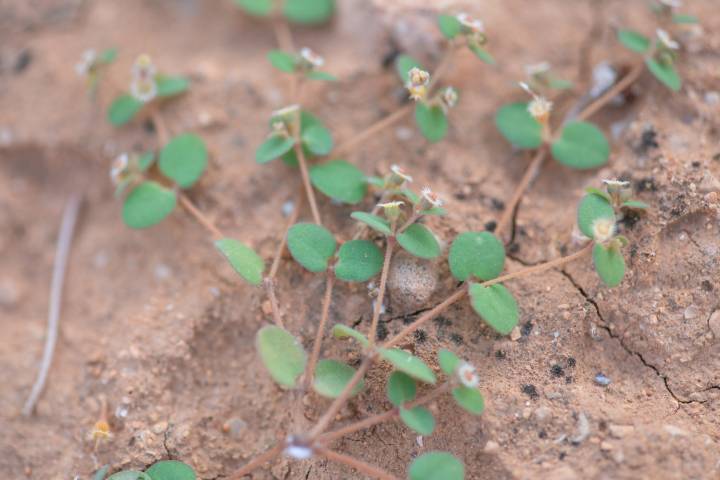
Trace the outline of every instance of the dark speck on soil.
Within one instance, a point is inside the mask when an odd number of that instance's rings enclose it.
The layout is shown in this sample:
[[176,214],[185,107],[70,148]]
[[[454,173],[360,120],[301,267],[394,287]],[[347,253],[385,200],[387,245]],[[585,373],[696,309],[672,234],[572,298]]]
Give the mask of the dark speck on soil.
[[538,433],[538,437],[542,439],[548,438],[547,437],[547,432],[544,430],[540,430]]
[[452,322],[448,319],[447,318],[442,316],[439,316],[434,319],[434,323],[439,327],[446,327],[452,325]]
[[508,248],[509,253],[514,254],[518,253],[520,249],[520,245],[518,243],[514,243],[514,242],[510,244]]
[[533,323],[531,322],[527,322],[522,326],[521,330],[521,334],[526,337],[530,335],[534,327]]
[[424,343],[427,339],[427,335],[425,331],[421,329],[419,329],[414,332],[415,341],[416,339],[417,343]]
[[565,382],[566,384],[570,384],[573,383],[574,379],[573,376],[566,376],[565,378]]
[[568,368],[572,368],[575,367],[576,363],[576,360],[572,357],[568,357],[566,361],[566,364]]
[[505,204],[503,201],[492,197],[491,201],[492,207],[496,210],[500,211],[504,210]]
[[521,391],[532,399],[540,398],[539,397],[539,395],[535,386],[531,384],[526,384],[522,386]]
[[462,345],[463,343],[463,339],[462,335],[456,333],[452,333],[450,336],[450,340],[457,345]]
[[377,340],[385,340],[388,334],[388,332],[387,328],[384,323],[379,323],[377,327],[377,329],[376,336]]
[[490,221],[486,223],[485,223],[484,227],[486,231],[494,232],[497,226],[497,225],[496,221]]
[[560,454],[558,456],[559,460],[561,460],[561,461],[565,459],[566,455],[567,455],[566,452],[560,452]]
[[645,153],[649,150],[653,148],[658,148],[657,138],[657,134],[655,130],[651,127],[642,132],[641,141],[638,150],[641,153]]
[[495,357],[500,360],[502,360],[506,358],[506,354],[505,352],[501,350],[497,350],[495,353]]
[[14,68],[14,72],[18,74],[26,70],[31,63],[33,59],[32,52],[28,49],[23,49],[18,56],[15,62]]
[[713,286],[711,282],[708,280],[704,280],[701,284],[702,287],[704,291],[710,292],[713,290]]
[[640,215],[636,212],[628,210],[626,210],[622,219],[619,223],[628,229],[632,229],[637,223],[640,219]]
[[699,168],[701,166],[701,162],[699,161],[693,161],[691,164],[693,168]]
[[648,191],[653,192],[657,191],[657,187],[653,178],[651,177],[647,177],[642,179],[637,182],[637,191],[642,192]]
[[554,364],[551,368],[550,370],[552,376],[558,378],[564,376],[564,370],[562,366],[558,364]]

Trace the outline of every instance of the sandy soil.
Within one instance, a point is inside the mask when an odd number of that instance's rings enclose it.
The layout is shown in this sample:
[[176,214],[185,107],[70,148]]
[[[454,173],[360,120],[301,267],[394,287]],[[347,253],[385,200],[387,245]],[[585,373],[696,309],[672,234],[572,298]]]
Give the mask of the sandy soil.
[[[279,427],[288,428],[288,396],[274,386],[262,370],[253,348],[254,332],[268,320],[262,309],[263,292],[240,282],[213,249],[204,232],[182,211],[147,232],[124,228],[107,174],[109,161],[122,150],[153,147],[156,136],[140,122],[116,131],[105,122],[101,106],[112,90],[104,87],[97,105],[88,102],[72,68],[84,48],[118,46],[122,53],[110,76],[121,85],[134,55],[148,50],[163,70],[192,76],[193,93],[168,106],[166,117],[172,131],[197,130],[213,148],[212,167],[190,195],[221,227],[270,258],[285,221],[281,206],[298,191],[298,173],[281,165],[259,166],[252,161],[254,149],[265,135],[268,112],[286,103],[287,84],[263,59],[275,42],[268,25],[246,18],[227,1],[173,0],[48,0],[32,2],[0,0],[0,364],[0,470],[6,478],[85,479],[100,465],[142,468],[161,458],[177,458],[194,465],[202,479],[223,478],[276,440]],[[619,289],[604,289],[587,262],[509,284],[521,307],[522,336],[515,341],[493,335],[463,303],[424,329],[423,340],[409,346],[429,360],[439,347],[450,347],[481,367],[487,410],[479,420],[462,415],[449,399],[436,402],[438,429],[422,443],[402,424],[386,424],[338,442],[337,449],[383,466],[402,478],[410,458],[430,449],[449,449],[466,462],[468,479],[720,479],[720,218],[716,201],[720,183],[719,111],[720,21],[714,0],[690,2],[688,9],[702,17],[704,36],[688,39],[692,52],[681,65],[686,86],[674,96],[646,75],[637,83],[631,100],[596,117],[613,139],[611,164],[599,171],[573,172],[550,161],[518,209],[510,271],[573,251],[574,205],[585,187],[617,175],[632,181],[640,199],[653,206],[648,216],[622,227],[633,244],[628,251],[628,276]],[[438,144],[428,145],[408,121],[388,130],[347,157],[367,172],[383,172],[392,162],[407,165],[422,186],[426,181],[449,198],[450,216],[430,222],[444,240],[495,220],[528,161],[522,153],[513,153],[492,125],[494,112],[502,102],[523,97],[515,85],[525,64],[547,59],[566,77],[583,82],[585,67],[607,59],[624,66],[634,59],[615,43],[610,25],[621,23],[648,30],[652,24],[642,2],[490,0],[470,8],[485,20],[499,66],[490,69],[466,53],[457,57],[448,80],[462,91],[462,102],[452,114],[450,137]],[[336,139],[342,139],[398,107],[401,97],[395,75],[382,61],[401,47],[434,64],[440,51],[430,14],[408,0],[378,7],[360,0],[343,0],[338,18],[321,30],[295,29],[296,42],[321,52],[341,81],[333,86],[315,85],[306,91],[304,104],[331,125]],[[54,243],[64,201],[72,191],[83,191],[86,202],[71,258],[60,339],[50,380],[33,419],[18,415],[33,381],[42,347]],[[310,344],[324,283],[286,260],[281,266],[279,295],[289,327]],[[355,479],[357,473],[320,460],[297,463],[281,462],[252,476],[257,479]],[[336,288],[330,320],[367,328],[372,311],[364,285]],[[340,413],[347,420],[387,408],[382,386],[387,372],[378,367],[369,374],[368,389]],[[418,312],[393,288],[383,326],[393,333]],[[111,405],[113,438],[95,449],[88,437],[104,395]],[[321,200],[321,211],[328,224],[346,238],[351,230],[350,209]],[[440,263],[431,305],[452,290],[446,266]],[[326,356],[358,359],[349,345],[327,342]],[[305,413],[309,421],[321,414],[328,402],[310,396]],[[612,381],[605,388],[594,381],[600,372]],[[573,103],[571,95],[557,101],[561,109]]]

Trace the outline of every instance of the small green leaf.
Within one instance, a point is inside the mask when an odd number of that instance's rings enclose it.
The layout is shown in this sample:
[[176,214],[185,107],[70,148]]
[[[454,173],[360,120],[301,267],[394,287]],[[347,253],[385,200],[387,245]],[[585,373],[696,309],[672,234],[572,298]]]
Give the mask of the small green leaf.
[[157,88],[157,97],[164,98],[177,95],[185,92],[189,89],[190,83],[187,78],[179,76],[168,76],[160,74],[155,77]]
[[573,83],[569,81],[562,79],[553,77],[549,79],[549,87],[553,89],[560,90],[565,90],[573,87]]
[[143,172],[147,171],[151,167],[154,162],[155,158],[153,151],[149,151],[142,154],[138,157],[137,164],[140,171]]
[[389,377],[387,385],[387,396],[392,404],[397,407],[401,406],[405,403],[414,400],[416,396],[416,384],[414,379],[408,375],[400,371],[394,371]]
[[198,135],[186,133],[177,136],[170,140],[166,146],[161,150],[159,157],[159,167],[162,173],[176,182],[182,188],[189,188],[197,181],[204,172],[206,168],[208,155],[207,148],[203,140]]
[[464,386],[460,386],[453,389],[452,394],[456,402],[465,410],[474,415],[480,415],[484,410],[484,398],[478,389]]
[[153,181],[145,181],[134,188],[124,200],[122,216],[125,224],[131,228],[141,229],[153,226],[160,222],[174,210],[176,203],[176,196],[174,192]]
[[335,8],[335,0],[285,0],[283,10],[284,14],[290,21],[301,24],[318,24],[327,22],[333,15]]
[[553,157],[561,163],[572,168],[583,170],[599,167],[607,163],[610,152],[609,143],[601,131],[591,123],[581,121],[571,122],[564,126],[560,138],[553,143],[551,148]]
[[99,54],[98,59],[99,62],[107,65],[112,63],[116,60],[118,52],[117,48],[109,48],[104,50]]
[[473,309],[495,330],[501,334],[506,335],[517,325],[519,316],[518,307],[517,303],[512,295],[503,285],[497,284],[486,287],[479,284],[471,284],[469,290]]
[[435,420],[431,412],[426,408],[421,406],[417,406],[411,409],[400,408],[400,418],[407,426],[416,432],[421,435],[431,435],[435,427]]
[[441,369],[445,374],[450,375],[454,375],[458,366],[461,361],[457,355],[450,351],[445,349],[441,349],[438,353],[438,362]]
[[385,219],[376,215],[371,214],[366,212],[357,211],[352,213],[351,217],[369,226],[375,230],[385,235],[391,235],[392,233],[389,222]]
[[418,204],[420,201],[420,196],[411,190],[406,188],[405,188],[398,191],[397,190],[398,193],[403,195],[407,199],[414,205]]
[[273,50],[267,53],[267,57],[272,66],[281,71],[291,73],[295,71],[296,65],[296,58],[294,55],[284,52],[280,50]]
[[494,65],[495,61],[491,54],[480,46],[472,43],[467,46],[478,58],[487,64]]
[[605,197],[591,193],[583,197],[579,205],[577,215],[578,227],[584,235],[590,238],[594,238],[593,223],[600,218],[615,219],[615,214],[611,205]]
[[447,210],[441,207],[433,207],[433,208],[426,210],[421,211],[421,214],[424,215],[439,216],[443,216],[447,215]]
[[596,271],[604,283],[609,287],[614,287],[620,284],[623,279],[625,271],[625,263],[622,253],[616,248],[607,248],[600,244],[596,244],[593,248],[593,259]]
[[166,460],[162,461],[158,461],[144,472],[153,480],[196,480],[196,475],[192,468],[185,463],[175,460]]
[[259,330],[256,337],[256,347],[260,355],[262,362],[275,382],[284,387],[291,388],[295,386],[297,379],[304,371],[307,359],[306,354],[299,342],[288,331],[273,325],[268,325]]
[[312,272],[320,272],[325,271],[328,267],[328,262],[335,252],[336,248],[336,241],[331,232],[322,226],[310,223],[299,223],[292,226],[288,231],[288,235],[287,244],[291,254],[295,260],[308,270]]
[[[313,389],[320,395],[329,398],[337,398],[342,392],[356,372],[355,369],[339,361],[323,359],[318,362],[313,383]],[[361,380],[353,389],[351,395],[353,396],[359,393],[364,387],[364,381]]]
[[651,73],[662,83],[673,91],[679,91],[682,85],[682,81],[679,75],[673,65],[659,62],[652,58],[646,58],[645,62]]
[[412,68],[416,67],[420,69],[423,69],[419,62],[410,56],[405,54],[402,54],[397,57],[395,62],[396,70],[401,80],[404,84],[409,81],[408,73]]
[[144,105],[144,103],[130,95],[124,94],[115,99],[111,105],[108,112],[108,119],[111,124],[115,126],[120,126],[125,124],[131,120]]
[[306,74],[306,78],[313,80],[326,81],[337,81],[337,78],[333,75],[327,72],[320,71],[311,71]]
[[367,176],[366,180],[368,184],[378,188],[384,188],[385,184],[385,180],[381,178],[376,176]]
[[413,460],[409,468],[409,476],[410,480],[463,480],[465,475],[464,466],[459,460],[450,453],[445,452],[433,451],[422,455]]
[[698,17],[688,14],[674,14],[673,17],[673,22],[677,24],[695,24],[699,23]]
[[104,480],[106,476],[110,466],[106,465],[97,470],[93,476],[93,480]]
[[114,474],[107,478],[107,480],[152,480],[148,475],[143,472],[135,471],[122,471]]
[[632,51],[639,53],[645,53],[650,47],[650,40],[643,35],[637,32],[629,30],[619,30],[617,33],[617,38],[624,46]]
[[361,201],[365,197],[367,190],[367,184],[365,175],[355,166],[343,160],[334,160],[329,162],[311,167],[309,173],[312,184],[321,192],[331,198],[349,204],[355,204]]
[[397,241],[406,251],[415,256],[426,259],[431,259],[440,255],[440,247],[433,233],[424,225],[415,223],[409,226],[407,229],[397,236]]
[[237,5],[251,15],[264,17],[269,16],[272,11],[273,5],[273,0],[234,0],[236,5]]
[[447,134],[448,124],[446,114],[440,106],[429,106],[421,102],[417,102],[415,110],[415,119],[422,134],[431,142],[436,142],[441,140]]
[[459,281],[466,281],[471,275],[483,280],[490,280],[497,277],[502,271],[504,267],[505,255],[504,245],[496,236],[489,232],[464,232],[457,236],[450,247],[448,261],[452,275]]
[[495,119],[496,126],[504,137],[512,144],[519,148],[526,149],[534,149],[539,147],[543,143],[542,136],[542,128],[539,122],[531,116],[527,109],[527,103],[521,103],[504,104],[497,113]]
[[438,25],[440,30],[444,36],[448,39],[452,39],[456,37],[461,31],[462,27],[460,23],[455,16],[442,14],[438,16]]
[[365,240],[351,240],[343,244],[338,251],[338,261],[335,267],[335,274],[339,279],[350,282],[361,282],[366,281],[379,273],[382,268],[383,262],[383,255],[377,246],[372,242]]
[[304,145],[315,155],[327,155],[332,150],[333,140],[329,131],[321,125],[312,125],[302,130],[301,139]]
[[272,135],[257,148],[255,157],[257,163],[264,164],[282,156],[291,151],[295,143],[295,139],[292,137],[287,137],[280,135]]
[[613,202],[610,196],[607,192],[594,187],[586,187],[585,192],[591,194],[598,195],[606,199],[608,203],[609,203]]
[[332,330],[333,335],[337,338],[353,338],[364,347],[368,347],[369,343],[368,339],[362,334],[356,330],[352,328],[342,324],[336,324]]
[[645,210],[649,208],[649,205],[641,201],[635,200],[630,200],[625,202],[620,206],[627,208],[635,210]]
[[223,238],[215,242],[215,246],[225,257],[236,272],[249,283],[255,285],[261,285],[262,279],[264,268],[264,263],[262,259],[254,250],[238,241],[230,238]]
[[431,369],[419,358],[403,350],[395,348],[381,348],[377,350],[381,357],[390,363],[398,370],[405,373],[418,380],[428,383],[435,384],[436,378]]

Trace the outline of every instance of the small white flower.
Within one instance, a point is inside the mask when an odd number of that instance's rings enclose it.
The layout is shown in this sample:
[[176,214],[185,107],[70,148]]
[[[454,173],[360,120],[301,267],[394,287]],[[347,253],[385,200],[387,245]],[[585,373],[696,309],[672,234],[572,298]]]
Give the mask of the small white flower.
[[443,90],[441,98],[443,102],[448,108],[452,108],[457,104],[458,98],[458,94],[456,89],[452,87],[448,87]]
[[630,187],[630,182],[613,179],[605,179],[601,181],[606,187],[608,191],[622,189]]
[[552,109],[552,103],[545,98],[540,96],[533,92],[527,84],[523,82],[519,82],[520,87],[532,96],[533,100],[528,105],[528,112],[537,120],[541,122],[546,122]]
[[439,207],[443,205],[443,200],[434,192],[428,187],[424,187],[421,191],[421,194],[424,200],[425,200],[433,207]]
[[470,30],[474,33],[484,33],[484,25],[482,21],[478,19],[472,18],[469,14],[465,13],[461,13],[456,16],[457,20],[466,28]]
[[678,42],[677,42],[671,38],[668,32],[662,29],[658,28],[656,32],[658,38],[664,46],[670,49],[675,50],[679,49],[680,46]]
[[157,72],[155,65],[154,65],[150,56],[146,54],[140,54],[135,61],[131,69],[132,76],[134,80],[148,81],[153,80]]
[[324,58],[313,51],[307,47],[305,47],[300,50],[300,54],[303,60],[310,64],[314,68],[318,68],[324,66]]
[[114,185],[118,185],[121,180],[123,175],[127,172],[129,165],[129,155],[126,153],[121,153],[113,162],[111,166],[110,173],[110,177]]
[[408,73],[408,82],[406,83],[406,87],[410,93],[410,97],[414,100],[421,100],[425,98],[430,79],[430,75],[428,72],[414,66]]
[[461,383],[465,386],[469,388],[477,388],[480,382],[480,379],[478,375],[474,366],[467,362],[463,362],[457,369],[457,375]]
[[92,49],[88,49],[83,52],[81,59],[75,66],[75,70],[78,76],[87,76],[96,66],[97,60],[97,56],[96,51]]
[[536,64],[526,65],[525,68],[526,75],[531,78],[537,75],[541,75],[549,72],[551,68],[550,62],[544,61]]
[[391,170],[393,174],[397,175],[399,177],[403,180],[408,182],[412,182],[413,180],[411,176],[403,169],[399,166],[395,164],[391,166]]
[[593,239],[598,243],[603,243],[611,239],[615,232],[615,223],[614,219],[605,217],[600,217],[595,220],[592,224]]
[[661,4],[672,9],[676,9],[682,7],[683,3],[682,0],[659,0]]
[[157,85],[153,77],[147,80],[139,78],[133,78],[130,87],[130,92],[133,97],[142,102],[146,103],[154,99],[157,94]]

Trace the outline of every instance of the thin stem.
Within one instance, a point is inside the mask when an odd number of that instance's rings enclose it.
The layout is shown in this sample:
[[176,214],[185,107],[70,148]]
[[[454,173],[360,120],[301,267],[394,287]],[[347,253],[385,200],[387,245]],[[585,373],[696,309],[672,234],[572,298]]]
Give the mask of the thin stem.
[[213,236],[214,240],[225,238],[225,235],[216,227],[212,221],[203,214],[183,192],[178,192],[178,198],[182,206]]
[[301,207],[302,199],[301,191],[297,198],[293,210],[289,217],[279,245],[275,253],[269,273],[268,278],[274,279],[278,270],[281,257],[287,242],[287,233],[289,230],[297,221]]
[[395,236],[387,237],[387,242],[380,282],[378,295],[375,301],[373,316],[369,333],[369,344],[371,348],[375,343],[379,319],[383,305],[387,279],[393,249],[395,245]]
[[380,480],[400,480],[399,478],[377,467],[355,458],[321,447],[316,447],[317,453],[331,461],[346,465],[364,474]]
[[280,313],[279,304],[276,296],[275,289],[275,283],[273,278],[267,277],[263,279],[263,283],[271,306],[271,311],[273,316],[273,320],[276,325],[284,329],[284,324]]
[[311,185],[306,161],[301,141],[298,139],[295,145],[295,150],[299,165],[304,186],[315,224],[322,225],[322,223],[316,201],[314,191]]
[[254,470],[260,467],[269,461],[280,455],[283,449],[282,444],[279,444],[271,449],[256,457],[233,474],[228,480],[241,480],[245,476],[249,474]]
[[62,294],[73,235],[81,204],[81,198],[80,194],[73,194],[67,202],[63,214],[58,237],[51,282],[48,317],[48,329],[41,364],[37,377],[30,394],[22,410],[23,415],[29,416],[33,413],[36,404],[44,388],[52,362],[57,341],[61,309]]
[[407,228],[413,224],[419,219],[421,215],[419,211],[417,210],[413,210],[413,212],[409,219],[398,229],[397,234],[403,233]]
[[329,270],[327,273],[325,294],[323,299],[322,308],[321,319],[317,329],[310,360],[307,365],[305,373],[305,386],[308,390],[312,382],[316,365],[319,357],[326,324],[329,316],[329,311],[331,302],[335,276],[333,272]]
[[276,41],[280,49],[289,53],[293,53],[295,49],[291,31],[287,22],[281,14],[277,14],[274,18],[272,23],[273,27],[273,32],[276,38]]
[[[376,215],[382,207],[380,207],[380,204],[385,203],[390,195],[388,191],[384,191],[380,199],[373,208],[370,213],[372,215]],[[359,222],[359,224],[354,235],[353,236],[353,240],[356,240],[363,236],[365,232],[369,227],[366,223]]]
[[547,148],[544,144],[536,153],[530,164],[524,174],[520,182],[517,186],[511,198],[506,205],[503,214],[498,222],[495,233],[500,239],[505,231],[510,225],[514,216],[515,211],[519,203],[530,183],[538,174],[547,154]]
[[601,96],[582,110],[577,116],[577,120],[585,120],[591,116],[602,108],[619,94],[621,93],[639,78],[644,69],[644,63],[640,62],[634,66],[627,75]]
[[353,147],[363,142],[377,133],[389,127],[411,112],[414,105],[413,103],[409,103],[394,112],[384,117],[343,143],[339,145],[333,155],[345,155],[351,151]]

